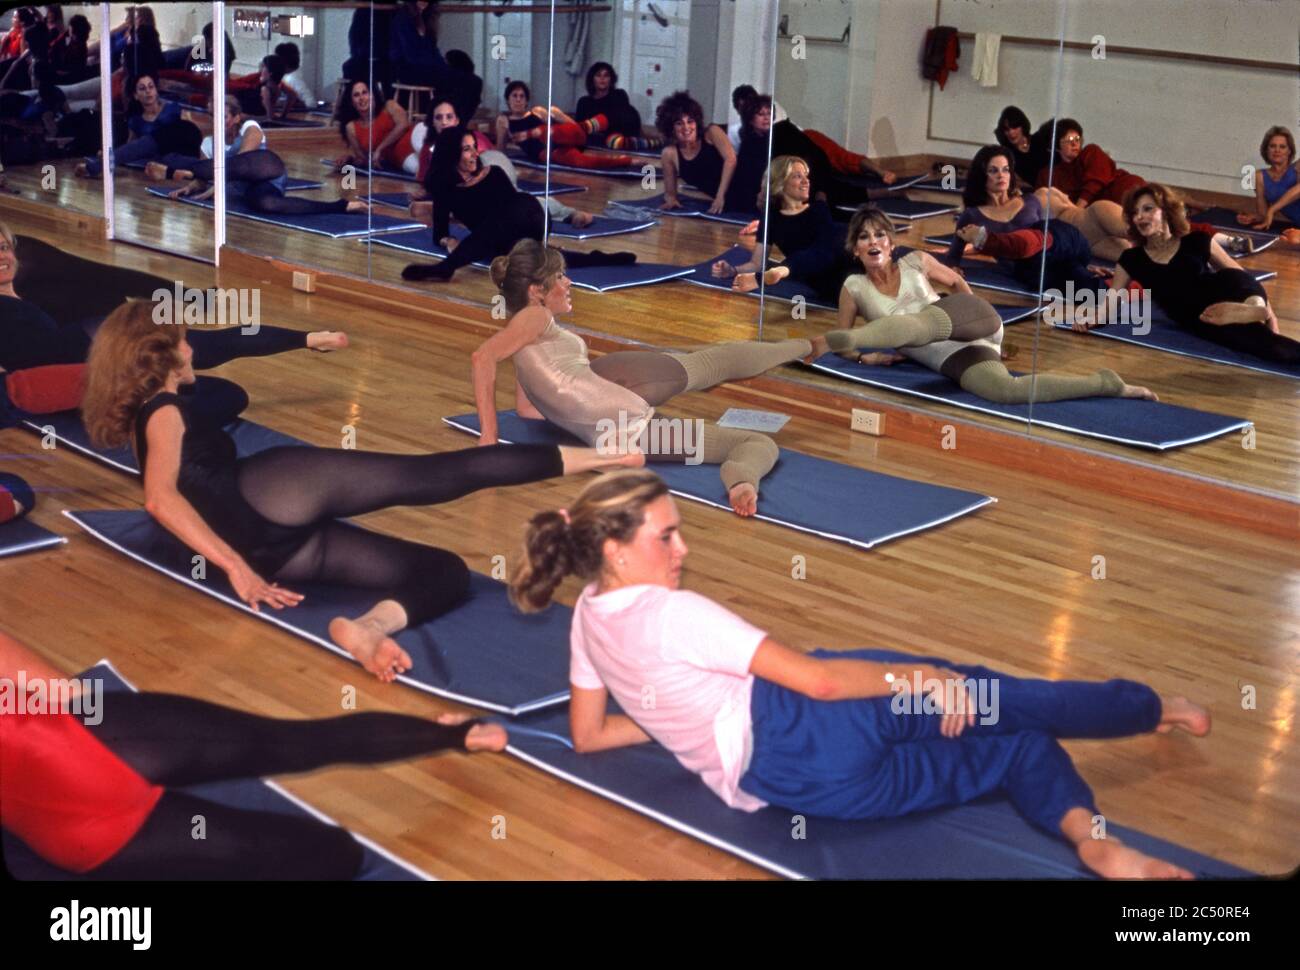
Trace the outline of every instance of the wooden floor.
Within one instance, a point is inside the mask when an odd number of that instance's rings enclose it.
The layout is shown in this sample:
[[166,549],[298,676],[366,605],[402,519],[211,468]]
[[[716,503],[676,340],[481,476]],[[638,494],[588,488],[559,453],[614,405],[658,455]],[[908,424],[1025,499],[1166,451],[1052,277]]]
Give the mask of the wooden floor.
[[[1300,757],[1294,739],[1300,650],[1300,560],[1291,544],[982,463],[795,417],[780,436],[783,445],[890,474],[987,492],[999,503],[940,528],[868,552],[684,503],[684,535],[691,547],[684,584],[737,610],[778,638],[801,647],[889,646],[987,664],[1012,674],[1061,678],[1132,678],[1212,706],[1215,732],[1202,742],[1179,736],[1067,744],[1109,818],[1260,872],[1278,873],[1295,867],[1300,847]],[[73,540],[57,550],[0,561],[0,621],[7,630],[71,672],[107,656],[142,689],[180,692],[280,717],[337,715],[343,686],[357,685],[360,708],[433,715],[449,706],[402,686],[381,686],[341,659],[133,564],[73,531],[60,509],[139,508],[139,484],[74,455],[42,452],[34,435],[0,431],[2,463],[42,488],[35,521]],[[501,755],[448,756],[381,768],[328,770],[286,780],[285,786],[323,811],[436,876],[447,878],[764,878],[756,868]],[[348,352],[239,361],[217,372],[240,381],[252,394],[251,418],[320,445],[338,445],[343,424],[357,426],[359,447],[408,451],[462,447],[467,440],[439,423],[442,416],[472,409],[467,358],[477,339],[462,331],[282,290],[262,292],[264,320],[303,328],[346,327],[355,343]],[[480,494],[441,508],[384,512],[367,519],[373,527],[449,547],[486,573],[495,554],[513,554],[529,514],[569,503],[583,483],[566,481]],[[654,342],[687,344],[752,333],[752,305],[722,293],[659,287],[611,297],[579,296],[576,322]],[[38,235],[80,254],[206,286],[212,269],[153,252],[50,231],[11,210],[3,214],[17,231]],[[356,272],[360,245],[289,234],[231,219],[231,242]],[[722,251],[729,230],[678,219],[653,238],[628,237],[646,257],[669,261],[674,247]],[[119,233],[157,223],[164,246],[178,252],[194,225],[189,209],[151,211],[145,199],[132,221],[119,215]],[[1273,454],[1277,481],[1295,482],[1294,389],[1271,403],[1290,416],[1290,444]],[[673,412],[716,418],[729,404],[728,395],[715,391],[673,401]],[[469,272],[457,295],[486,302],[487,280]],[[670,333],[660,320],[689,293],[690,310]],[[374,269],[394,276],[404,261],[375,252]],[[807,559],[807,579],[790,578],[795,554]],[[1107,579],[1091,579],[1094,556],[1105,556]],[[507,819],[507,839],[491,838],[496,815]],[[225,286],[259,285],[224,271]],[[1242,709],[1246,686],[1255,687],[1256,708]],[[1271,426],[1282,437],[1287,421],[1274,415]],[[577,586],[568,584],[560,599],[572,603]],[[504,379],[499,404],[511,405]]]
[[[791,380],[914,409],[1005,428],[1016,427],[1055,441],[1300,501],[1300,388],[1294,380],[1150,350],[1099,337],[1064,332],[1030,320],[1007,329],[1006,342],[1019,352],[1011,367],[1028,372],[1036,361],[1040,372],[1087,373],[1101,367],[1113,368],[1130,382],[1150,386],[1166,402],[1251,420],[1255,425],[1254,448],[1248,448],[1241,432],[1163,454],[998,418],[843,381],[796,367],[781,369]],[[574,323],[586,329],[661,346],[686,346],[725,339],[750,339],[759,333],[759,301],[676,282],[622,291],[607,296],[576,292]],[[227,222],[227,243],[242,250],[323,269],[402,284],[399,274],[411,256],[354,240],[333,240],[233,217]],[[212,219],[210,212],[145,195],[143,176],[129,169],[117,176],[115,218],[119,238],[140,241],[163,250],[211,259]],[[665,217],[655,230],[585,242],[563,241],[565,248],[635,251],[641,260],[686,265],[720,254],[734,243],[736,227],[703,220]],[[326,188],[303,197],[338,197],[338,181],[319,164],[320,157],[336,154],[340,147],[332,130],[276,130],[268,136],[294,176],[324,179]],[[1249,268],[1279,272],[1267,285],[1284,332],[1300,338],[1300,250],[1279,244],[1245,262]],[[45,192],[33,170],[10,169],[10,182],[25,195],[79,211],[100,213],[99,183],[72,178],[72,162],[60,162],[55,190]],[[638,181],[554,174],[555,183],[588,185],[588,191],[560,197],[566,204],[598,213],[609,202],[646,196]],[[819,333],[835,325],[833,313],[812,309],[805,320],[791,320],[789,305],[770,300],[762,314],[766,337]],[[486,306],[495,292],[485,272],[470,270],[459,273],[453,284],[422,284],[420,290]],[[922,245],[921,236],[951,231],[952,215],[917,221],[901,241]],[[410,191],[412,183],[377,178],[374,191]],[[1027,300],[977,290],[996,303],[1027,304]],[[912,194],[951,203],[955,196]],[[375,213],[406,214],[376,206]],[[520,170],[526,178],[542,173]]]

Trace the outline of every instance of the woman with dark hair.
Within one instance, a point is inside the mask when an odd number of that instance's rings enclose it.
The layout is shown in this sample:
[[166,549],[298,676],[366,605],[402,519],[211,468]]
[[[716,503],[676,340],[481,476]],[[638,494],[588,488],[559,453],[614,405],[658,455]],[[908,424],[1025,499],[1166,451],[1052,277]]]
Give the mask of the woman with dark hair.
[[608,62],[598,61],[591,65],[586,75],[585,84],[587,94],[579,99],[574,115],[575,121],[582,122],[602,116],[606,119],[605,127],[588,135],[588,144],[615,150],[645,150],[661,148],[662,139],[644,137],[642,120],[638,111],[631,105],[626,91],[618,87],[618,74]]
[[665,183],[664,202],[661,208],[665,210],[681,208],[677,196],[679,179],[714,198],[708,212],[715,214],[725,211],[749,211],[755,207],[754,197],[744,198],[742,193],[731,193],[731,187],[737,163],[735,152],[724,130],[716,124],[704,125],[702,106],[685,90],[674,93],[662,101],[656,111],[655,125],[663,135],[665,143],[661,158]]
[[1267,131],[1260,145],[1260,154],[1267,167],[1260,171],[1256,184],[1256,212],[1252,214],[1240,214],[1237,219],[1240,224],[1263,230],[1270,229],[1276,219],[1287,222],[1294,227],[1300,227],[1300,165],[1295,165],[1297,152],[1295,140],[1289,129],[1283,126],[1274,126]]
[[274,53],[279,58],[284,71],[281,81],[281,91],[284,95],[278,116],[285,119],[290,111],[306,111],[316,107],[316,96],[300,73],[301,57],[298,46],[291,42],[284,42],[275,47]]
[[[1300,363],[1300,341],[1279,334],[1278,321],[1262,285],[1236,263],[1208,233],[1195,230],[1187,221],[1184,203],[1175,192],[1160,184],[1144,183],[1126,198],[1124,210],[1135,246],[1122,255],[1110,287],[1122,296],[1133,279],[1149,292],[1154,302],[1182,328],[1208,341],[1269,361],[1292,365]],[[1107,324],[1107,299],[1098,300],[1098,313],[1095,319],[1076,321],[1073,328],[1081,331]]]
[[1013,105],[1005,107],[998,119],[994,133],[997,143],[1012,152],[1012,159],[1018,179],[1028,186],[1034,186],[1041,169],[1046,166],[1051,155],[1051,124],[1050,120],[1031,133],[1031,122],[1019,107]]
[[[1211,732],[1210,712],[1182,697],[1162,697],[1146,685],[1121,679],[1099,682],[1029,680],[937,658],[883,650],[801,652],[784,645],[730,610],[680,586],[687,549],[677,508],[662,479],[645,470],[604,475],[587,485],[570,508],[533,515],[509,593],[518,607],[529,612],[546,608],[562,580],[573,574],[587,583],[573,610],[570,643],[570,731],[574,750],[580,754],[658,741],[732,809],[751,813],[769,804],[803,815],[855,820],[893,819],[1003,793],[1032,825],[1070,844],[1088,869],[1106,878],[1193,878],[1192,873],[1139,852],[1111,836],[1096,838],[1097,802],[1057,738],[1113,738],[1178,729],[1198,738]],[[999,691],[997,719],[977,717],[974,690],[991,682]],[[624,713],[609,712],[611,695]],[[648,687],[655,703],[644,704]]]
[[[396,171],[404,171],[408,160],[415,155],[411,142],[411,126],[408,114],[395,100],[385,100],[382,88],[377,83],[373,92],[365,80],[353,80],[344,85],[336,111],[336,120],[342,139],[350,149],[334,161],[338,168],[350,163],[362,168],[377,170],[386,167]],[[377,112],[376,104],[383,105]]]
[[69,18],[67,32],[63,42],[51,57],[51,63],[55,70],[56,83],[69,84],[85,80],[90,74],[88,63],[88,43],[92,28],[87,18],[79,13]]
[[[192,785],[310,771],[337,764],[374,764],[411,759],[446,750],[501,751],[508,740],[504,728],[463,715],[445,714],[433,720],[389,712],[366,712],[321,719],[276,719],[180,695],[122,690],[105,703],[97,724],[73,713],[84,710],[77,697],[83,685],[0,631],[0,678],[73,687],[72,691],[43,712],[5,710],[0,716],[0,823],[47,863],[88,880],[349,880],[360,874],[364,849],[346,830],[308,815],[238,808],[178,790]],[[201,816],[219,838],[193,839],[191,825]]]
[[1023,196],[1017,186],[1009,150],[997,145],[980,148],[971,162],[963,195],[964,209],[958,218],[953,242],[944,258],[949,266],[958,267],[968,244],[982,251],[990,237],[1028,229],[1040,230],[1039,243],[1032,251],[997,251],[998,261],[1023,285],[1035,291],[1039,286],[1041,261],[1038,254],[1045,247],[1048,253],[1042,283],[1043,288],[1064,290],[1071,281],[1076,290],[1095,290],[1103,284],[1089,266],[1091,250],[1084,235],[1066,222],[1056,218],[1046,227],[1043,209],[1036,195]]
[[[1118,168],[1112,158],[1096,144],[1084,145],[1082,128],[1079,122],[1070,117],[1056,122],[1056,160],[1051,173],[1051,187],[1058,189],[1076,206],[1084,209],[1095,201],[1104,200],[1121,205],[1128,192],[1144,183],[1141,178]],[[1034,181],[1038,188],[1048,187],[1048,170],[1045,162]]]
[[118,307],[99,328],[91,349],[81,413],[91,440],[100,448],[133,444],[142,473],[145,509],[180,541],[224,573],[239,599],[257,612],[263,603],[277,610],[298,605],[303,597],[278,583],[322,583],[372,591],[378,600],[359,617],[335,617],[328,628],[331,639],[382,681],[389,682],[412,667],[412,660],[391,635],[449,612],[467,596],[471,576],[464,560],[450,551],[366,530],[344,520],[390,507],[442,504],[483,489],[521,484],[618,465],[636,464],[637,455],[608,459],[591,449],[517,445],[425,454],[396,454],[284,445],[241,457],[220,423],[195,421],[179,389],[195,381],[186,327],[155,324],[153,302],[137,301]]
[[556,106],[550,107],[549,152],[548,148],[547,109],[539,105],[530,107],[531,91],[526,83],[516,80],[509,83],[505,90],[507,111],[497,116],[495,129],[497,149],[503,151],[510,145],[515,145],[525,157],[536,163],[545,163],[548,158],[560,164],[587,169],[626,168],[634,163],[629,155],[588,154],[582,150],[591,134],[604,130],[609,122],[602,114],[581,122],[575,121]]
[[[1013,377],[1002,362],[1003,324],[992,306],[973,294],[963,278],[925,252],[914,251],[896,259],[894,223],[878,209],[867,205],[858,210],[850,223],[845,247],[859,270],[845,279],[839,298],[839,328],[814,339],[814,354],[830,350],[861,363],[888,365],[906,358],[948,378],[967,392],[996,403],[1017,404],[1097,397],[1117,397],[1157,400],[1156,395],[1145,387],[1129,385],[1115,372],[1106,368],[1085,376],[1043,373]],[[1016,234],[1042,237],[1040,229],[1024,229]],[[943,297],[934,288],[935,283],[955,291]],[[866,325],[852,326],[860,317]]]
[[[120,164],[155,159],[170,153],[197,156],[203,136],[195,124],[184,119],[179,105],[160,99],[156,74],[146,73],[136,78],[131,86],[132,105],[127,123],[129,134],[128,142],[115,148],[113,152],[114,164]],[[86,159],[76,167],[76,175],[84,177],[99,177],[103,169],[102,152],[96,157]]]
[[[504,171],[495,166],[486,166],[480,161],[476,137],[460,125],[443,129],[437,136],[426,186],[433,203],[433,240],[451,254],[437,264],[410,264],[402,272],[403,279],[418,281],[447,281],[459,267],[478,261],[485,261],[507,252],[519,240],[525,238],[540,240],[545,230],[543,210],[532,197],[514,189]],[[453,215],[470,230],[470,235],[459,243],[450,233],[450,220]]]
[[252,116],[271,118],[282,90],[282,83],[287,70],[279,55],[271,54],[262,59],[257,72],[230,78],[227,83],[227,93],[238,98],[242,113]]
[[475,63],[465,51],[457,49],[447,51],[446,62],[449,71],[435,94],[435,98],[442,100],[449,100],[455,107],[458,117],[465,119],[467,124],[474,119],[482,99],[483,79],[475,73]]

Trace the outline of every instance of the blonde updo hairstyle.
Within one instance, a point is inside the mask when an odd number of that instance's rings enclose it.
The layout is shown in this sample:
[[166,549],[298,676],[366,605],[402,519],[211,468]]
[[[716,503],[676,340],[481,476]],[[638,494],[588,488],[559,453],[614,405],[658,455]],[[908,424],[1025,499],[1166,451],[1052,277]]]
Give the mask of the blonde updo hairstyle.
[[516,607],[526,613],[540,611],[548,605],[561,582],[572,573],[587,582],[599,578],[604,567],[603,543],[611,538],[620,543],[630,542],[644,522],[646,506],[669,493],[667,486],[659,476],[646,470],[627,470],[602,475],[586,487],[568,512],[550,511],[537,514],[529,521],[524,543],[522,560],[510,585],[509,596]]
[[490,277],[504,297],[507,310],[511,315],[518,312],[529,305],[529,288],[534,284],[547,291],[565,271],[564,257],[559,250],[532,239],[522,239],[514,245],[507,255],[495,257],[490,266]]

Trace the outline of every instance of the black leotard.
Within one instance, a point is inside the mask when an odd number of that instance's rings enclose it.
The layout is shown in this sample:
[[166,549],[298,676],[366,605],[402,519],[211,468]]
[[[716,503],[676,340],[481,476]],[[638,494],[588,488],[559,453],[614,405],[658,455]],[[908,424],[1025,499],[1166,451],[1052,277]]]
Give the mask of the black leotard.
[[82,327],[76,324],[59,324],[42,309],[29,301],[9,296],[0,296],[0,369],[13,371],[44,365],[78,363],[84,362],[90,347],[90,338]]
[[579,122],[604,114],[609,123],[608,131],[600,133],[603,138],[606,133],[616,133],[634,137],[641,137],[643,130],[642,119],[638,111],[631,105],[625,90],[617,87],[604,97],[596,98],[589,95],[580,98],[573,118]]
[[793,279],[814,287],[820,296],[832,301],[836,300],[845,278],[857,270],[845,250],[846,224],[834,222],[828,204],[815,200],[801,214],[787,215],[774,208],[770,220],[760,219],[757,241],[762,245],[765,220],[768,227],[768,243],[780,248]]
[[217,422],[195,419],[185,398],[169,392],[160,392],[142,406],[135,421],[136,452],[142,472],[147,466],[148,447],[146,430],[149,419],[162,407],[173,405],[179,410],[184,424],[180,467],[177,484],[178,491],[195,509],[212,530],[263,576],[274,575],[310,537],[313,531],[312,527],[286,527],[269,521],[255,511],[241,494],[238,483],[239,458],[233,441]]
[[434,186],[434,240],[440,240],[449,234],[449,219],[453,215],[473,233],[497,221],[517,221],[520,215],[531,216],[541,209],[532,197],[516,190],[503,170],[496,166],[488,166],[486,176],[472,186],[461,183],[450,186]]
[[1199,317],[1209,306],[1219,302],[1243,302],[1251,296],[1268,297],[1262,285],[1247,271],[1232,269],[1215,270],[1210,261],[1212,238],[1203,232],[1192,232],[1182,238],[1175,254],[1166,265],[1153,261],[1143,247],[1133,247],[1120,254],[1119,265],[1152,294],[1152,298],[1180,327],[1217,344],[1272,361],[1293,364],[1300,363],[1300,341],[1272,332],[1262,323],[1215,325],[1202,322]]

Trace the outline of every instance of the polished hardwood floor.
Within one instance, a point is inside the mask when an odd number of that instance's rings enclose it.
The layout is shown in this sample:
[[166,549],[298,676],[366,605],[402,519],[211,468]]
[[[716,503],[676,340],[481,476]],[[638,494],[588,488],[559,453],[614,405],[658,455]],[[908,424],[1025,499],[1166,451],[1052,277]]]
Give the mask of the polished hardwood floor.
[[[692,549],[684,582],[799,647],[887,646],[988,664],[1013,674],[1062,678],[1130,677],[1210,705],[1217,720],[1210,738],[1158,737],[1067,744],[1109,818],[1263,873],[1293,869],[1300,840],[1300,757],[1293,742],[1300,640],[1300,561],[1293,544],[1001,467],[795,417],[779,437],[783,445],[886,473],[986,492],[999,503],[953,523],[867,552],[683,503],[684,534]],[[0,561],[0,620],[6,629],[70,672],[109,656],[140,688],[184,693],[282,717],[338,714],[342,687],[356,685],[359,708],[433,715],[450,706],[400,686],[380,686],[352,664],[122,559],[83,535],[58,513],[64,508],[139,508],[139,484],[74,455],[42,451],[34,436],[14,428],[0,433],[4,465],[41,487],[35,521],[72,539],[55,550]],[[434,875],[446,878],[764,878],[755,867],[501,755],[448,756],[377,768],[329,770],[284,780],[292,792]],[[263,288],[264,320],[305,329],[346,327],[355,344],[345,353],[237,361],[219,371],[250,389],[250,417],[320,445],[338,445],[343,424],[358,428],[358,447],[409,451],[465,446],[438,418],[472,409],[467,358],[479,338],[463,330],[278,288]],[[387,511],[367,518],[368,526],[449,547],[486,573],[495,554],[514,554],[528,515],[570,502],[583,482],[570,480],[480,494],[441,508]],[[609,296],[579,295],[575,323],[652,342],[685,344],[753,334],[757,303],[675,284]],[[215,280],[212,268],[166,254],[50,229],[49,223],[6,206],[3,217],[14,227],[84,255],[203,286]],[[231,245],[356,274],[363,248],[232,219]],[[118,231],[175,253],[202,250],[201,213],[140,196],[118,211]],[[662,261],[687,262],[724,249],[730,228],[677,219],[650,233],[611,241]],[[1292,440],[1271,455],[1277,482],[1295,482],[1294,389],[1286,400],[1260,397],[1291,417],[1256,418]],[[675,400],[668,411],[714,418],[737,401],[725,389]],[[453,295],[482,303],[490,296],[485,275],[468,273]],[[58,191],[65,207],[87,209],[87,185],[66,179]],[[405,258],[371,253],[374,275],[396,276]],[[259,286],[258,274],[225,269],[222,286]],[[807,578],[790,578],[794,555],[807,557]],[[491,838],[496,816],[507,819],[507,839]],[[1105,556],[1106,579],[1092,579],[1095,556]],[[582,206],[601,197],[594,191],[565,198]],[[491,323],[483,309],[464,307],[464,316]],[[498,404],[512,404],[503,370]],[[303,150],[297,174],[322,151]],[[1256,706],[1242,706],[1245,687],[1255,687]],[[1121,346],[1112,352],[1136,364],[1136,351]],[[1175,358],[1170,384],[1190,366]],[[578,587],[570,582],[559,598],[572,603]]]

